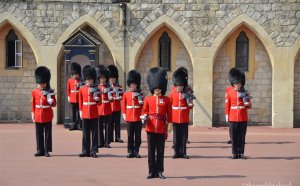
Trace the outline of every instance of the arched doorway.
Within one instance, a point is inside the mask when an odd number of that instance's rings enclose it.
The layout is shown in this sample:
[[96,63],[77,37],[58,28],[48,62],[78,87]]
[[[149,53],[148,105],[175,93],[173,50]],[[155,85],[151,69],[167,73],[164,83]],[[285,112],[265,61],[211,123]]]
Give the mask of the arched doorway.
[[225,124],[224,103],[225,88],[230,85],[228,79],[228,73],[231,68],[236,67],[236,60],[238,56],[237,53],[241,51],[237,47],[238,38],[242,32],[244,32],[249,41],[249,47],[247,53],[249,68],[244,70],[246,75],[246,88],[253,98],[252,101],[253,108],[249,112],[249,123],[257,125],[271,125],[272,121],[272,70],[271,61],[266,50],[266,49],[258,37],[246,26],[242,25],[231,34],[220,48],[215,58],[213,70],[213,125],[216,126]]
[[19,32],[20,28],[13,25],[8,22],[3,22],[5,23],[0,23],[0,85],[1,89],[0,94],[0,122],[32,122],[31,115],[31,107],[30,103],[32,90],[36,87],[34,72],[37,65],[37,60],[34,52],[32,47],[27,40],[22,34],[22,32]]
[[[166,94],[167,96],[170,90],[173,85],[172,77],[173,73],[176,69],[180,67],[184,67],[188,69],[189,75],[189,85],[193,88],[193,71],[192,62],[189,54],[184,44],[173,31],[166,26],[163,26],[148,38],[146,43],[141,51],[140,55],[136,56],[138,60],[135,69],[141,73],[142,79],[141,87],[145,94],[149,95],[150,91],[148,90],[147,81],[147,73],[149,69],[153,67],[160,66],[160,62],[162,57],[160,54],[160,45],[166,43],[170,43],[170,47],[169,50],[170,56],[162,56],[170,59],[170,64],[168,74],[168,90]],[[192,121],[192,112],[190,112],[190,121]],[[163,42],[167,40],[169,42]]]
[[[103,43],[103,39],[97,34],[97,32],[88,25],[82,25],[79,30],[85,34],[84,38],[85,37],[91,37],[94,41],[94,43],[96,39],[98,41],[102,44],[100,44],[94,49],[82,50],[82,48],[77,50],[75,48],[75,53],[69,56],[68,63],[69,64],[76,61],[80,64],[82,68],[86,65],[89,64],[93,66],[100,64],[106,65],[114,64],[114,61],[112,55],[110,51],[105,43]],[[67,104],[66,99],[66,81],[70,76],[66,70],[66,69],[70,69],[69,68],[65,66],[65,55],[62,55],[60,60],[59,79],[58,83],[59,91],[60,98],[59,99],[61,102],[59,113],[59,123],[63,123],[65,119],[65,114],[69,112],[68,111],[67,109],[69,104]],[[63,43],[65,43],[71,39],[74,39],[74,34],[75,36],[78,31],[78,30],[73,32],[69,38]],[[92,54],[94,59],[91,59],[90,54]]]

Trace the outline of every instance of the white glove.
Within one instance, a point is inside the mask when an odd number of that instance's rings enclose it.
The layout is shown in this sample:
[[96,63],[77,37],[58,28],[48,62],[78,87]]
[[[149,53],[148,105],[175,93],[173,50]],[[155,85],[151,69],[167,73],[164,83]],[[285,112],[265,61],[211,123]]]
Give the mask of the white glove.
[[147,116],[148,115],[141,115],[140,118],[142,120],[146,120]]
[[121,100],[123,98],[120,96],[118,97],[116,97],[115,100]]
[[95,102],[96,101],[99,101],[100,100],[99,97],[94,97]]
[[80,118],[82,119],[82,111],[79,111]]
[[225,119],[227,123],[228,121],[228,115],[225,115]]
[[122,114],[124,121],[126,121],[126,115],[124,114]]
[[50,104],[48,105],[52,105],[54,101],[52,98],[51,98],[46,101]]
[[32,120],[34,122],[35,122],[34,115],[34,113],[31,114]]
[[67,100],[68,98],[68,102],[70,102],[70,97],[68,96]]

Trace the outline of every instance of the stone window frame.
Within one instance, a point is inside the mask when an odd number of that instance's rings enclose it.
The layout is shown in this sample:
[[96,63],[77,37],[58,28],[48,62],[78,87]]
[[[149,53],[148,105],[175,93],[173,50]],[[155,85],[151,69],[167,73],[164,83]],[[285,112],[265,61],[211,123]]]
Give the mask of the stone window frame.
[[[18,36],[15,31],[14,29],[9,29],[11,30],[7,33],[5,41],[5,46],[6,64],[6,69],[8,70],[12,69],[13,70],[18,70],[18,69],[23,67],[23,59],[22,61],[23,55],[22,56],[23,52],[22,40],[18,38]],[[13,38],[14,44],[14,49],[13,54],[14,52],[14,65],[12,65],[10,66],[8,59],[8,46],[9,38],[7,37],[15,37]],[[19,65],[15,65],[17,64],[17,58],[20,59]],[[19,49],[19,52],[17,52],[17,49]]]
[[[236,67],[244,71],[248,71],[249,69],[249,39],[244,31],[241,31],[236,39],[236,56],[235,54],[236,62]],[[240,47],[246,47],[246,54],[240,54],[239,51]],[[245,61],[246,62],[242,61],[237,60],[242,57],[242,59],[243,57]]]
[[[168,33],[169,32],[164,31],[159,39],[159,67],[163,67],[164,68],[168,71],[171,71],[171,43],[172,45],[171,39]],[[162,45],[166,45],[167,49],[166,54],[162,54],[163,50],[162,52]],[[165,56],[166,56],[167,60],[167,64],[163,65],[162,64],[162,57]]]

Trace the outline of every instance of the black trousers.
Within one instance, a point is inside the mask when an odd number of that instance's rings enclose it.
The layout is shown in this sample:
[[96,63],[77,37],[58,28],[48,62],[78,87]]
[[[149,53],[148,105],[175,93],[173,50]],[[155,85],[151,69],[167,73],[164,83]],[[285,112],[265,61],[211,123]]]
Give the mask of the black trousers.
[[156,173],[163,172],[164,170],[164,153],[165,143],[164,134],[159,134],[155,133],[147,132],[148,154],[148,161],[149,173]]
[[186,148],[187,132],[186,132],[188,127],[188,123],[183,123],[179,124],[177,123],[173,123],[173,128],[174,142],[173,140],[174,146],[174,154],[179,155],[186,155]]
[[99,124],[98,129],[98,134],[99,132],[98,139],[98,145],[101,147],[105,146],[110,144],[110,135],[111,131],[110,127],[111,119],[111,115],[106,115],[104,116],[99,116],[98,121]]
[[115,111],[117,112],[112,112],[111,119],[111,129],[110,140],[112,143],[115,135],[115,139],[119,139],[121,138],[120,133],[120,123],[121,115],[121,111]]
[[43,154],[46,152],[52,152],[52,122],[48,122],[44,123],[35,123],[36,137],[37,149],[37,153],[42,154]]
[[139,149],[141,144],[141,138],[142,122],[140,121],[136,122],[127,122],[127,126],[128,142],[128,153],[139,153]]
[[244,154],[245,144],[245,139],[247,128],[247,122],[230,122],[230,129],[232,144],[232,154]]
[[[82,153],[85,154],[97,153],[98,151],[98,123],[97,118],[93,119],[82,119],[83,126],[83,130],[82,147]],[[91,133],[92,135],[92,148],[91,145]]]
[[189,129],[189,122],[186,128],[186,143],[188,141],[188,137]]
[[73,129],[77,129],[81,128],[81,121],[79,113],[79,103],[69,103],[71,104],[72,112],[71,128]]

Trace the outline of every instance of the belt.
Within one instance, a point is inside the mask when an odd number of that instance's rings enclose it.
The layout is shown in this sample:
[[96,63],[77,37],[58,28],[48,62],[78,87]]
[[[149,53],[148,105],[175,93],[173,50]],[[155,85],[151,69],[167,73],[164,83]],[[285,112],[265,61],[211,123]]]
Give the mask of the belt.
[[102,100],[102,103],[109,103],[111,101],[107,100]]
[[79,90],[71,90],[71,93],[75,93],[79,92]]
[[176,107],[172,106],[172,109],[175,110],[185,110],[189,107]]
[[141,106],[126,106],[126,108],[131,109],[141,108],[139,107]]
[[96,105],[96,102],[83,102],[83,105],[89,106],[92,105]]
[[231,109],[237,109],[235,110],[241,109],[245,109],[245,106],[231,106]]
[[166,117],[165,116],[155,115],[149,115],[149,118],[152,119],[162,120],[166,120]]
[[48,105],[36,105],[36,108],[50,108],[50,106]]

